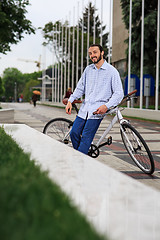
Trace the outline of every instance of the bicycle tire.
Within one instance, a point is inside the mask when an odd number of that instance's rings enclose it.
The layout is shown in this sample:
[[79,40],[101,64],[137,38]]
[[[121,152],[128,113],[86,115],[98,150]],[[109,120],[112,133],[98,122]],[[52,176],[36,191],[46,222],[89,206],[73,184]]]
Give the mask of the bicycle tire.
[[64,118],[57,118],[50,120],[45,126],[42,133],[46,134],[52,138],[59,141],[64,143],[67,144],[71,145],[70,135],[68,133],[68,135],[65,139],[66,134],[69,132],[72,127],[73,123],[71,120]]
[[125,131],[125,134],[124,134],[122,130],[120,130],[122,139],[125,147],[130,156],[135,163],[141,170],[147,174],[151,174],[153,173],[155,169],[154,162],[153,158],[148,146],[145,141],[139,133],[134,127],[127,123],[122,123],[121,126],[122,126],[124,131]]

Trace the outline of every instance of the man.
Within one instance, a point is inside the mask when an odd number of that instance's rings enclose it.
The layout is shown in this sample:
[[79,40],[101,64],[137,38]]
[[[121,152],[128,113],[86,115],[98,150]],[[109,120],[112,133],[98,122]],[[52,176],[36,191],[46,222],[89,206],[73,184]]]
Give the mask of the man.
[[70,97],[67,104],[66,109],[66,114],[71,114],[72,106],[72,102],[80,97],[85,94],[85,99],[74,122],[70,135],[73,147],[79,151],[83,153],[87,154],[95,134],[100,124],[103,117],[106,112],[110,107],[118,105],[121,101],[123,97],[123,90],[121,80],[118,72],[112,65],[108,64],[104,58],[104,52],[102,46],[96,44],[92,44],[89,48],[88,52],[93,64],[86,67],[78,83],[76,88],[73,93]]

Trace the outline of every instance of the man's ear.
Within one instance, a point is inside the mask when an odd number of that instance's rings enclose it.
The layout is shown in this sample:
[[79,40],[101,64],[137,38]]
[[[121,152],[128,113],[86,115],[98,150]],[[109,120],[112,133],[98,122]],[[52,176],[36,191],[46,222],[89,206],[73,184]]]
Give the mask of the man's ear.
[[104,51],[102,51],[102,56],[104,56]]

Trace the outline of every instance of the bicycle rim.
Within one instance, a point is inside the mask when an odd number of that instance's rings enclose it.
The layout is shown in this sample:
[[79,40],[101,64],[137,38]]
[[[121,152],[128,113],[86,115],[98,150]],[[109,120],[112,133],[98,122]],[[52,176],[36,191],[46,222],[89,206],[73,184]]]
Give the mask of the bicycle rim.
[[154,161],[151,153],[146,143],[142,137],[137,131],[136,129],[129,124],[127,123],[123,123],[121,126],[123,127],[124,133],[121,129],[121,134],[125,147],[127,150],[129,154],[138,167],[144,172],[148,174],[152,174],[153,173],[155,168],[154,165]]
[[63,118],[55,118],[57,119],[53,119],[46,124],[44,128],[43,133],[46,134],[52,138],[59,141],[69,145],[71,144],[70,135],[69,135],[73,122],[71,120]]

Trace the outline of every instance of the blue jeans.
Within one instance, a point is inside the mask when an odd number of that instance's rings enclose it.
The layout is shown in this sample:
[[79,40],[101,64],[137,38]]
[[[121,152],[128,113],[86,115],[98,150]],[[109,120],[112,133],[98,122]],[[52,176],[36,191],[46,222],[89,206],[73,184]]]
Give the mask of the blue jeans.
[[70,133],[71,140],[72,142],[73,148],[85,154],[88,154],[88,151],[93,140],[95,134],[102,120],[103,119],[87,119],[89,120],[83,119],[77,116],[74,122],[72,129]]

